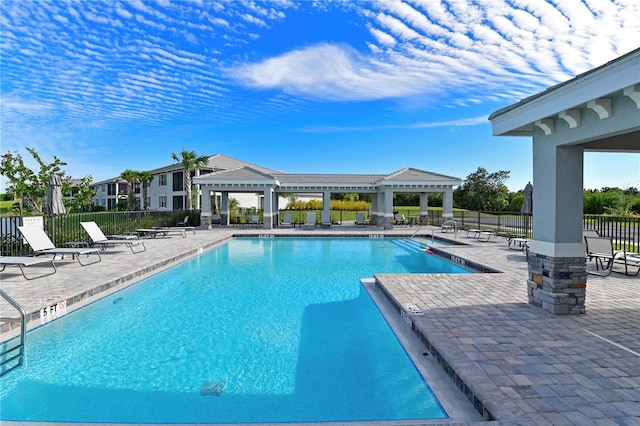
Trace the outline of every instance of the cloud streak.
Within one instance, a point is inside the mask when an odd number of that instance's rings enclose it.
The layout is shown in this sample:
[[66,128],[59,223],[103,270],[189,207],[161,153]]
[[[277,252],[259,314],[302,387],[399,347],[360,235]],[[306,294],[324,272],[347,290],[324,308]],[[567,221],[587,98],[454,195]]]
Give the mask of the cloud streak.
[[[56,125],[69,129],[112,129],[124,124],[142,127],[195,117],[209,117],[217,123],[241,123],[304,108],[310,102],[418,101],[448,108],[488,102],[516,100],[608,61],[636,47],[640,27],[640,4],[635,0],[621,0],[614,3],[604,0],[549,2],[538,0],[462,0],[442,1],[420,0],[334,3],[262,2],[224,2],[116,1],[84,2],[3,0],[1,54],[3,68],[1,125],[4,139],[19,144],[39,130],[44,135],[58,135]],[[252,44],[302,6],[317,14],[329,13],[362,23],[355,27],[356,41],[303,43],[258,59],[250,52]]]

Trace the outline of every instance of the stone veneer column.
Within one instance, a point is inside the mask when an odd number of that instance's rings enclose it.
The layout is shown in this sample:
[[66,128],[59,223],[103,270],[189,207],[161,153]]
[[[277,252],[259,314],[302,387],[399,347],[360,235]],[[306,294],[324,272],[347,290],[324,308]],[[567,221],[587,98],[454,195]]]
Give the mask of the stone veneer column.
[[562,314],[585,313],[585,304],[587,275],[584,257],[554,257],[528,252],[528,272],[527,291],[529,303],[554,314]]
[[583,203],[583,148],[579,146],[556,146],[553,135],[547,137],[539,131],[535,129],[533,147],[534,160],[533,173],[533,235],[528,254],[528,274],[527,287],[529,302],[554,314],[585,313],[585,303],[587,279],[584,242],[582,238]]

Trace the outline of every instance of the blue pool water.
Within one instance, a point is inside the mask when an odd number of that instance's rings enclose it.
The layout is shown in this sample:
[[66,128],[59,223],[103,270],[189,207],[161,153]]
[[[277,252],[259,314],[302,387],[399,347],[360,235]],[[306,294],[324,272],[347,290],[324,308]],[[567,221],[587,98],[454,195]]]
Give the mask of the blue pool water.
[[4,420],[75,422],[201,423],[249,422],[355,421],[447,418],[446,414],[416,369],[359,280],[377,273],[466,273],[464,269],[406,245],[400,240],[378,239],[237,239],[29,333],[27,340],[27,367],[18,369],[1,379],[0,418]]

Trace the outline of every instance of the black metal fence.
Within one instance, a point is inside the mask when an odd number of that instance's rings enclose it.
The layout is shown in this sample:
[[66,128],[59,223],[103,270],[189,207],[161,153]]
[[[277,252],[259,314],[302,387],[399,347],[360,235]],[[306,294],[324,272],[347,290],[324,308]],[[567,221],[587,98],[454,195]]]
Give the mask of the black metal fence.
[[[196,226],[200,224],[200,210],[190,211],[144,211],[122,212],[97,212],[70,214],[55,217],[43,216],[43,226],[58,248],[72,241],[86,241],[88,237],[80,225],[81,221],[95,221],[105,234],[118,234],[144,228],[174,225],[188,215],[190,224]],[[527,236],[532,236],[532,215],[515,212],[484,212],[454,211],[454,217],[460,229],[474,228],[510,232]],[[595,230],[602,236],[612,237],[617,249],[633,252],[640,252],[640,217],[622,217],[599,215],[585,215],[583,219],[583,229]],[[29,253],[29,247],[24,242],[17,228],[22,222],[21,217],[0,217],[0,247],[2,255],[25,255]],[[331,211],[332,222],[340,224],[349,221],[355,216],[354,212]],[[438,226],[443,223],[442,210],[428,210],[428,224]],[[307,211],[294,211],[294,222],[304,223]],[[247,222],[241,219],[249,213],[262,213],[261,211],[238,211],[238,225]]]
[[[94,221],[106,235],[117,234],[134,231],[135,229],[174,225],[188,214],[190,225],[197,226],[200,222],[200,210],[190,211],[155,211],[93,212],[68,214],[57,216],[42,216],[42,225],[56,247],[61,247],[72,241],[88,241],[88,236],[79,222]],[[9,256],[29,255],[30,249],[19,232],[18,226],[31,221],[32,217],[23,218],[15,216],[0,218],[0,246],[2,255]]]

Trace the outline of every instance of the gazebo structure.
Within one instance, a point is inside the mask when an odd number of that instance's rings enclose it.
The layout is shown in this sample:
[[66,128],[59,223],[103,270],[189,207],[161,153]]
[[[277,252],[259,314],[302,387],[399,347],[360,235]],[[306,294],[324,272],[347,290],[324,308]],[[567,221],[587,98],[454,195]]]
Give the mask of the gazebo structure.
[[555,314],[584,313],[587,278],[584,241],[582,236],[583,224],[583,152],[640,152],[640,48],[606,64],[493,113],[489,118],[492,123],[494,136],[527,136],[533,138],[533,237],[528,258],[528,302]]
[[[433,193],[443,193],[443,219],[453,218],[453,188],[462,184],[461,179],[411,168],[403,169],[389,175],[367,174],[303,174],[267,173],[248,167],[237,168],[201,175],[193,179],[194,183],[200,185],[202,194],[221,193],[221,224],[229,224],[229,194],[243,192],[262,193],[264,197],[263,214],[263,228],[270,229],[278,223],[278,202],[280,194],[322,194],[323,204],[323,212],[329,213],[331,193],[372,193],[371,224],[387,229],[392,229],[394,220],[393,207],[393,193],[420,193],[420,222],[424,224],[427,220],[428,194]],[[211,227],[211,198],[203,195],[202,202],[201,225],[205,228]]]

